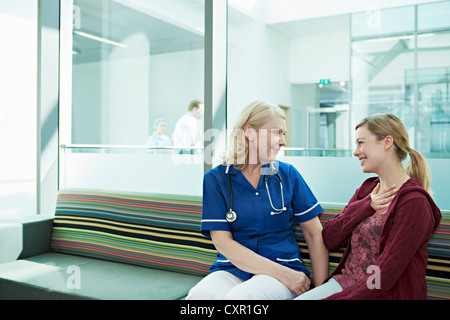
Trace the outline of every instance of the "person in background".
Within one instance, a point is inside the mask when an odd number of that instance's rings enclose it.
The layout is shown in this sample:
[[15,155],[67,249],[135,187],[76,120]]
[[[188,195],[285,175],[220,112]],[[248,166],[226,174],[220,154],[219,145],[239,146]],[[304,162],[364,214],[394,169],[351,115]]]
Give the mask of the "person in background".
[[155,120],[153,128],[154,130],[153,134],[148,137],[147,141],[147,145],[155,147],[162,146],[170,146],[173,144],[168,136],[164,134],[167,125],[167,121],[162,118],[160,118]]
[[[364,118],[356,127],[356,147],[353,155],[358,158],[363,172],[377,174],[377,177],[368,178],[357,190],[343,210],[325,225],[322,233],[324,242],[328,250],[336,250],[346,246],[344,254],[338,266],[331,275],[327,282],[298,297],[297,299],[400,299],[404,300],[425,299],[427,295],[427,287],[425,278],[427,265],[427,243],[441,220],[441,214],[432,197],[430,188],[431,182],[429,167],[424,157],[417,151],[410,147],[407,130],[399,118],[391,114],[377,114]],[[408,154],[411,159],[404,167],[402,163]]]
[[[188,112],[181,117],[176,124],[173,134],[173,143],[174,147],[181,148],[198,147],[202,147],[203,139],[203,131],[201,119],[204,114],[204,103],[199,100],[192,100],[189,104],[188,108]],[[181,153],[193,153],[193,149],[188,149],[186,150],[182,150]]]

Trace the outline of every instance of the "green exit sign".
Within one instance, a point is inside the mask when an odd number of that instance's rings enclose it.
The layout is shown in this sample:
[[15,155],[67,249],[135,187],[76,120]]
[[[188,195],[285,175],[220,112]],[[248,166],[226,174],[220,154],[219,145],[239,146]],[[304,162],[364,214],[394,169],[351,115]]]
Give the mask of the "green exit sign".
[[330,81],[329,79],[320,79],[319,84],[325,85],[329,85]]

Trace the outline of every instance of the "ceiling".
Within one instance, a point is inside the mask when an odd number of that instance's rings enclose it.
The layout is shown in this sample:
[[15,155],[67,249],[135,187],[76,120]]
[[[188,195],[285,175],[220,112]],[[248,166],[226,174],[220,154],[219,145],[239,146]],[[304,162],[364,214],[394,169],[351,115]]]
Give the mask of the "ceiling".
[[321,34],[330,33],[349,32],[349,23],[350,17],[348,13],[343,15],[330,16],[324,17],[314,18],[269,24],[273,28],[285,34],[290,37],[299,37],[319,35]]

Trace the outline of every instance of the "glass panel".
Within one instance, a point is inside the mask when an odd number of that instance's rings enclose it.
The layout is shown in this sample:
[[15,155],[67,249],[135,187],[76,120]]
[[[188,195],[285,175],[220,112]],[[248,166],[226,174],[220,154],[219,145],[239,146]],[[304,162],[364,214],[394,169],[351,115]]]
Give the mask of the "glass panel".
[[420,5],[418,7],[418,27],[419,31],[425,30],[436,29],[446,29],[450,28],[450,1],[442,1],[442,2]]
[[356,41],[352,43],[352,57],[351,61],[352,67],[352,129],[363,118],[369,114],[378,113],[393,113],[400,117],[405,124],[410,133],[410,141],[414,146],[415,108],[413,94],[410,84],[407,80],[407,73],[414,68],[414,53],[415,41],[413,37],[402,38],[395,37],[391,38],[382,38],[370,40]]
[[401,33],[413,33],[415,29],[414,19],[415,13],[415,6],[409,6],[407,7],[401,7],[381,10],[377,7],[373,7],[364,12],[352,14],[351,25],[351,32],[352,38],[369,37],[384,35],[389,35]]
[[[166,168],[181,165],[200,167],[197,157],[202,151],[204,75],[204,0],[171,0],[159,1],[137,0],[107,0],[101,1],[73,0],[72,105],[61,105],[66,110],[71,109],[71,131],[69,135],[61,133],[64,155],[61,164],[62,179],[61,187],[93,187],[99,185],[99,181],[95,182],[88,175],[102,167],[98,177],[118,176],[117,171],[129,172],[129,180],[117,178],[117,183],[108,185],[111,187],[150,191],[156,180],[148,178],[144,184],[137,171],[153,171],[158,167],[167,178],[161,184],[174,179],[194,181],[189,176],[179,174],[179,168],[171,170]],[[187,157],[179,157],[179,150],[172,155],[172,149],[175,145],[173,136],[177,123],[181,118],[185,127],[195,128],[196,145],[187,145]],[[140,163],[141,159],[147,159],[148,167],[136,165],[133,169],[133,162]],[[194,99],[200,101],[190,113],[188,109]],[[201,186],[202,171],[201,169],[197,186]],[[185,169],[191,172],[200,172],[196,169]],[[167,157],[158,157],[165,153]]]
[[[308,148],[319,148],[325,150],[333,149],[342,151],[349,148],[349,140],[348,136],[349,130],[349,112],[348,99],[347,82],[343,81],[336,83],[330,83],[327,79],[323,79],[319,85],[319,106],[312,107],[308,108]],[[328,157],[334,153],[327,152]],[[334,154],[347,154],[339,152]]]
[[37,2],[33,0],[13,1],[0,1],[0,42],[4,50],[0,50],[0,177],[0,219],[5,218],[24,216],[36,214],[36,100],[37,58]]
[[429,34],[425,37],[419,37],[418,42],[418,71],[419,111],[419,124],[418,131],[421,147],[424,153],[428,153],[428,156],[450,158],[450,93],[449,89],[450,79],[450,61],[448,57],[450,56],[450,32],[440,32],[442,33]]
[[155,1],[135,0],[97,1],[74,0],[73,60],[72,115],[72,143],[79,144],[146,145],[149,136],[156,130],[157,119],[164,119],[166,124],[164,134],[169,141],[179,118],[187,112],[190,101],[203,98],[204,32],[204,1],[188,0]]

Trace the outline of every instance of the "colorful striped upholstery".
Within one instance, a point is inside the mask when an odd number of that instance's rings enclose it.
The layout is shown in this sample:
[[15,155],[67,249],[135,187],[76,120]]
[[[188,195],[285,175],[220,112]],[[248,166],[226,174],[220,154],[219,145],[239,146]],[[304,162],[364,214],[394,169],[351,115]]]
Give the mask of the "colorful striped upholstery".
[[210,266],[216,259],[216,251],[211,241],[200,234],[199,230],[201,221],[201,197],[189,196],[104,191],[100,190],[72,189],[60,190],[57,200],[51,244],[51,251],[92,257],[196,275],[207,275]]
[[[428,290],[428,299],[450,299],[450,211],[446,210],[442,210],[442,219],[439,226],[432,236],[428,244],[428,259],[427,274],[426,278]],[[344,204],[328,203],[321,203],[324,210],[320,215],[320,219],[323,225],[337,214],[343,209]],[[309,258],[309,253],[300,228],[295,226],[295,234],[301,248],[303,261],[307,268],[311,271],[311,264]],[[341,250],[329,252],[330,272],[337,266],[344,252],[344,247]]]
[[[216,251],[211,241],[200,234],[201,212],[201,197],[175,195],[81,189],[63,189],[58,196],[51,243],[51,251],[91,257],[202,276],[207,274],[210,266],[216,259]],[[428,248],[429,260],[427,272],[428,298],[433,299],[450,299],[450,211],[442,211],[443,217],[440,225],[429,242]],[[342,210],[344,204],[320,203],[325,211],[319,216],[323,225]],[[296,225],[294,232],[300,246],[304,264],[311,271],[308,249],[300,228]],[[344,249],[330,252],[330,272],[336,267],[342,256]]]

